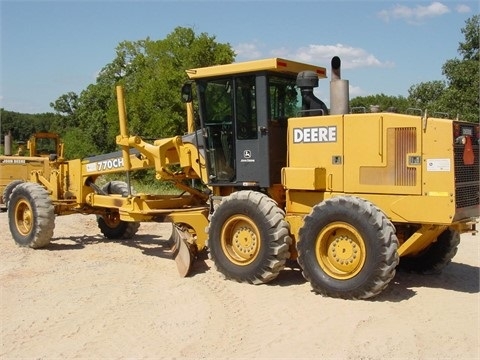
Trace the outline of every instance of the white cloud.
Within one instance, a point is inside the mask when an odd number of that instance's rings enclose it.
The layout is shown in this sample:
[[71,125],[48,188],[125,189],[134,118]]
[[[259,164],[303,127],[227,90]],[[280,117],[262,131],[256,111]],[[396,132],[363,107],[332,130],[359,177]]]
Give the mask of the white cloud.
[[262,55],[261,50],[258,49],[259,45],[256,41],[252,43],[241,43],[234,46],[234,50],[237,55],[237,57],[242,59],[243,60],[259,59]]
[[463,4],[458,5],[455,9],[458,13],[469,13],[471,10],[472,9],[468,6]]
[[439,2],[433,2],[429,5],[425,6],[419,5],[412,7],[401,5],[396,5],[392,8],[387,10],[383,10],[378,13],[378,16],[382,19],[387,22],[393,19],[394,20],[399,19],[407,21],[409,23],[418,23],[428,18],[438,17],[450,12],[450,9],[445,5]]
[[392,67],[395,65],[391,62],[383,62],[378,59],[372,54],[361,48],[357,48],[341,44],[331,45],[313,45],[315,44],[300,48],[293,53],[289,54],[292,59],[304,62],[308,62],[318,64],[330,64],[332,57],[339,56],[342,62],[342,69],[349,69],[369,67]]
[[283,47],[270,50],[267,55],[264,55],[258,43],[243,43],[233,47],[237,55],[236,61],[242,61],[258,59],[268,57],[280,57],[302,62],[317,64],[329,68],[332,57],[339,56],[342,62],[342,69],[349,69],[371,67],[393,67],[395,64],[389,61],[382,61],[372,54],[363,49],[341,44],[329,45],[323,45],[313,44],[293,50]]
[[367,92],[361,88],[357,86],[355,86],[349,85],[349,97],[352,98],[359,96],[363,96],[367,95]]

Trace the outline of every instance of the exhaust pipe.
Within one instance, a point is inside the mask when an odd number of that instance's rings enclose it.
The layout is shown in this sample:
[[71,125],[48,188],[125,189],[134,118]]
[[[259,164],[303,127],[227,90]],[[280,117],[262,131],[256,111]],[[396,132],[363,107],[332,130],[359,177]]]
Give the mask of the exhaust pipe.
[[330,95],[330,114],[332,115],[345,114],[349,113],[349,84],[348,80],[341,80],[341,62],[340,57],[336,56],[331,59],[331,68]]
[[9,156],[13,155],[12,154],[12,137],[11,130],[9,130],[7,134],[4,137],[4,155]]

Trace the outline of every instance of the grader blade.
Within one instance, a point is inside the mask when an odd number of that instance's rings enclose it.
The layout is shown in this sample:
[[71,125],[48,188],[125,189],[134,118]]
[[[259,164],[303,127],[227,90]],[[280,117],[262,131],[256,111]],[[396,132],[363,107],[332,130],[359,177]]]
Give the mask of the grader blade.
[[173,226],[171,240],[173,243],[172,249],[173,257],[176,263],[178,272],[181,277],[186,277],[189,273],[192,266],[194,260],[193,255],[190,250],[187,240],[187,238],[182,231],[175,226]]

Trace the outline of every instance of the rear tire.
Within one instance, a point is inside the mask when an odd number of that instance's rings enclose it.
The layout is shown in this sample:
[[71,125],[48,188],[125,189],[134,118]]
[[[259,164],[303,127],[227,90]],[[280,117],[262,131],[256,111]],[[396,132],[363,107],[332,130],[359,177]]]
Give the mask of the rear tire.
[[241,282],[256,284],[266,283],[277,277],[280,271],[284,268],[286,259],[290,257],[289,248],[292,241],[289,235],[289,226],[285,219],[285,214],[272,199],[261,193],[253,191],[240,191],[223,198],[211,218],[208,232],[209,236],[208,242],[209,254],[216,267],[226,278]]
[[[97,224],[102,234],[109,239],[129,239],[133,237],[139,229],[140,223],[138,222],[129,222],[120,220],[120,214],[115,208],[106,212],[105,214],[97,216]],[[108,194],[117,194],[125,197],[129,195],[128,186],[125,182],[117,181],[110,181],[102,187],[102,191]]]
[[3,204],[4,204],[6,208],[8,208],[8,204],[12,191],[13,193],[14,188],[20,184],[24,183],[24,181],[22,180],[14,180],[6,186],[3,192],[2,197]]
[[315,206],[309,215],[305,217],[303,226],[299,231],[299,240],[297,244],[298,256],[298,262],[303,270],[303,274],[317,293],[331,297],[349,299],[367,299],[379,294],[388,284],[395,274],[395,269],[398,264],[398,242],[393,225],[381,211],[370,202],[355,197],[339,196],[325,201]]
[[400,259],[400,267],[405,270],[425,274],[433,274],[440,273],[451,261],[456,254],[460,240],[460,235],[458,231],[448,229],[438,236],[437,241],[432,244],[418,255],[414,256],[405,256]]
[[27,182],[18,185],[14,188],[10,196],[8,211],[9,225],[11,233],[16,243],[21,246],[35,248],[39,248],[47,246],[52,238],[55,225],[55,220],[54,207],[51,199],[47,191],[40,184]]

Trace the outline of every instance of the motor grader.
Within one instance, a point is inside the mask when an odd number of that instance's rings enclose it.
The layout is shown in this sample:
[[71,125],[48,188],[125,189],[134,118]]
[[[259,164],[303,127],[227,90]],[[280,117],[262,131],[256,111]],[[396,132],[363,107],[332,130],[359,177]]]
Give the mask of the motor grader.
[[[279,275],[288,260],[296,260],[314,290],[321,295],[350,299],[366,299],[379,294],[394,277],[397,266],[420,272],[437,272],[448,264],[456,253],[461,233],[474,230],[479,213],[479,124],[433,117],[425,112],[419,115],[405,115],[391,112],[350,114],[348,107],[348,81],[340,78],[340,58],[334,57],[331,64],[330,109],[313,92],[319,81],[327,77],[326,68],[277,58],[186,70],[189,80],[181,89],[187,110],[188,134],[149,142],[128,133],[123,88],[117,87],[120,129],[116,142],[122,150],[116,153],[55,163],[48,173],[40,170],[31,172],[29,182],[17,185],[12,191],[8,211],[10,228],[14,239],[20,245],[34,247],[47,246],[53,234],[55,216],[75,213],[96,214],[101,232],[108,238],[132,237],[143,221],[169,222],[173,224],[174,253],[181,276],[187,275],[196,252],[207,250],[217,270],[228,279],[255,284],[267,283]],[[129,181],[129,172],[147,168],[154,168],[156,179],[170,181],[184,192],[180,195],[133,194]],[[100,187],[96,182],[102,175],[124,171],[127,182],[114,181]]]
[[64,145],[58,134],[49,132],[39,132],[32,134],[26,144],[26,150],[24,143],[20,143],[17,151],[13,154],[12,147],[12,136],[10,131],[5,137],[4,155],[0,155],[0,208],[5,208],[12,190],[18,184],[28,180],[29,174],[33,171],[41,171],[46,174],[51,170],[50,162],[63,159],[64,155]]

